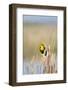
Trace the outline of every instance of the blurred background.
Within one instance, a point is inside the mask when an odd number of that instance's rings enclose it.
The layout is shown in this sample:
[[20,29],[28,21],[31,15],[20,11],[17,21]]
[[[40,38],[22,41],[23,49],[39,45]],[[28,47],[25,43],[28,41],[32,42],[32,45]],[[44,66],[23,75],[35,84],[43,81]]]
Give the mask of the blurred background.
[[[35,16],[31,15],[24,15],[23,18],[24,25],[22,26],[24,26],[23,31],[23,38],[24,38],[23,42],[24,46],[23,44],[23,51],[24,49],[23,53],[24,53],[23,57],[24,61],[24,66],[23,64],[24,70],[23,69],[24,72],[22,73],[27,74],[25,73],[29,71],[27,70],[30,65],[26,68],[27,64],[32,61],[33,56],[38,56],[38,58],[40,58],[40,54],[39,47],[41,43],[45,43],[45,45],[50,45],[50,49],[53,54],[57,57],[57,17],[55,16],[38,16],[40,15],[37,16],[33,15]],[[39,60],[38,61],[39,65],[40,65]],[[35,63],[36,65],[37,63],[38,62]]]

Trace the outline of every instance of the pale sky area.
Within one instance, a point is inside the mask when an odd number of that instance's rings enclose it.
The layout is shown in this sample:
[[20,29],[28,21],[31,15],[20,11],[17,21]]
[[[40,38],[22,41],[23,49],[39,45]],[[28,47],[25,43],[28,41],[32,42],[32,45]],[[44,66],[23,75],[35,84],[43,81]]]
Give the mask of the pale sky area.
[[57,24],[57,16],[45,16],[33,15],[24,15],[23,19],[24,17],[24,23],[37,23],[35,24],[40,23],[43,24],[41,23],[46,24]]

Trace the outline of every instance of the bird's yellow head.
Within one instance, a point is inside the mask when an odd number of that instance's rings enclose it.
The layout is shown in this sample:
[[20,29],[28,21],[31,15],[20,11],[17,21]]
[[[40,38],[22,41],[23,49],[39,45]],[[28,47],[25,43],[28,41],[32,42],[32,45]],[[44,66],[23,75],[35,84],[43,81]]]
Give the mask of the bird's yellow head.
[[39,49],[41,53],[42,54],[43,54],[45,49],[45,45],[42,43],[41,45],[40,43],[40,48]]

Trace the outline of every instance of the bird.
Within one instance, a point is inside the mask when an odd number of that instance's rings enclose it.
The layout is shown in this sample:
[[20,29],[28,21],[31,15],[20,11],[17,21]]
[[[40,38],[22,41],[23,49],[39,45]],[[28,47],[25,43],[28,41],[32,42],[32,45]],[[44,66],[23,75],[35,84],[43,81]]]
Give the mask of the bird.
[[44,73],[51,73],[56,72],[55,69],[55,64],[56,60],[55,59],[55,54],[52,53],[50,47],[50,45],[46,45],[42,43],[42,45],[41,43],[39,50],[40,48],[40,52],[42,56],[41,59],[44,66],[43,74]]
[[50,68],[49,65],[51,57],[50,48],[50,46],[46,45],[42,43],[41,45],[40,43],[40,48],[39,48],[41,55],[41,60],[44,66],[43,73],[46,73],[50,72]]
[[40,46],[39,50],[40,50],[41,55],[46,56],[48,55],[48,50],[47,49],[45,44],[44,46],[43,42]]

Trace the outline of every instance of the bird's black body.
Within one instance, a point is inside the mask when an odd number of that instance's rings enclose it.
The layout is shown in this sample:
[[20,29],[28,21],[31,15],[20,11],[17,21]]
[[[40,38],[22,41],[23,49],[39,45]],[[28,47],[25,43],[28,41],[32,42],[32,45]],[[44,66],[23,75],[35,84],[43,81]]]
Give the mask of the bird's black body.
[[41,54],[44,54],[44,50],[40,50]]

